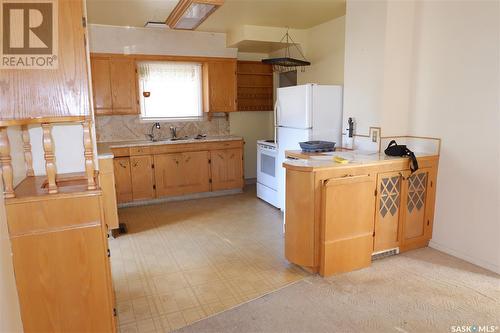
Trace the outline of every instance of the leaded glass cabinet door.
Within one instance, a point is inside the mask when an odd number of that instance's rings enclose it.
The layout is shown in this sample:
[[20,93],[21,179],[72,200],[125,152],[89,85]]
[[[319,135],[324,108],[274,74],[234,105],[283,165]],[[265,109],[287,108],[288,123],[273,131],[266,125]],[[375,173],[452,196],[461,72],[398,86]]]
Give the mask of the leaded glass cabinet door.
[[377,184],[377,190],[375,227],[374,248],[374,252],[380,251],[397,247],[399,246],[399,235],[400,215],[402,178],[400,172],[391,172],[389,173],[382,173],[378,175]]
[[426,231],[427,227],[430,223],[427,217],[426,210],[430,184],[430,179],[432,178],[431,169],[427,168],[423,168],[409,176],[405,182],[406,186],[404,208],[404,221],[403,236],[405,242],[417,241],[426,237]]

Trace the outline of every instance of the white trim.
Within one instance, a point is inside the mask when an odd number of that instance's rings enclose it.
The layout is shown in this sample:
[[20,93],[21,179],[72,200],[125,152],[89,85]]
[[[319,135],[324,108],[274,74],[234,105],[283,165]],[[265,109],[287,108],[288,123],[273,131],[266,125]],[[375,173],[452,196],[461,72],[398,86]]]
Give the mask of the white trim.
[[188,117],[184,118],[172,117],[165,117],[149,118],[140,116],[139,118],[139,122],[142,123],[154,123],[158,122],[162,123],[183,122],[200,122],[205,120],[205,117],[202,116],[198,117]]
[[431,240],[428,247],[430,247],[458,258],[462,259],[473,264],[494,272],[500,274],[500,265],[489,262],[482,259],[477,258],[461,252],[461,251],[453,249],[447,246],[443,245]]

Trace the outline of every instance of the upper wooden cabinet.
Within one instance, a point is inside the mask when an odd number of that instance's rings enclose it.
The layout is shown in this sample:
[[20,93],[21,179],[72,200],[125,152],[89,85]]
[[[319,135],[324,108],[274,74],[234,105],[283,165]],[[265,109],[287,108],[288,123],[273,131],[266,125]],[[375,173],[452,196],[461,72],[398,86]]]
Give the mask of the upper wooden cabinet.
[[261,62],[249,61],[238,61],[237,66],[237,103],[239,111],[273,111],[273,73],[272,66]]
[[[81,116],[90,115],[89,91],[87,66],[88,66],[85,42],[86,38],[86,30],[82,22],[84,15],[84,2],[80,0],[72,1],[57,1],[56,19],[58,20],[58,26],[56,38],[58,48],[55,56],[47,55],[52,61],[57,61],[55,68],[25,69],[21,68],[9,69],[2,68],[0,78],[0,121],[31,118],[52,117]],[[26,58],[32,62],[32,54],[24,54],[21,59]],[[27,29],[23,40],[28,41]],[[44,18],[44,24],[50,20]],[[43,57],[34,57],[41,60]],[[46,30],[42,28],[36,30]]]
[[119,114],[123,115],[132,114],[137,114],[139,111],[138,105],[135,61],[134,58],[122,56],[109,56],[91,55],[91,62],[94,104],[94,108],[96,115],[112,115]]
[[237,80],[236,78],[237,64],[235,59],[230,59],[226,60],[211,60],[203,64],[203,88],[204,112],[230,112],[237,111]]

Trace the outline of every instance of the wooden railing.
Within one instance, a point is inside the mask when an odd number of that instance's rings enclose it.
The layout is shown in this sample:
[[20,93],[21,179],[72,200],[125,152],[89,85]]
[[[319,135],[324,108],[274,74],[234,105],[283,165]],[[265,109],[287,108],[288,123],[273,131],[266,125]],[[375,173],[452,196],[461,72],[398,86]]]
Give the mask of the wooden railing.
[[42,142],[44,154],[48,194],[54,194],[59,193],[57,182],[57,173],[55,159],[54,141],[52,135],[53,126],[56,124],[80,123],[83,129],[83,141],[85,168],[86,190],[95,190],[97,186],[95,179],[94,155],[92,138],[91,133],[91,118],[77,116],[77,117],[38,118],[32,119],[4,121],[0,120],[0,165],[2,173],[2,179],[4,187],[4,197],[8,199],[16,197],[13,181],[14,177],[11,154],[11,148],[7,132],[8,127],[13,126],[21,126],[21,132],[26,170],[26,177],[34,177],[33,158],[30,140],[30,136],[28,130],[28,125],[39,124],[42,129]]

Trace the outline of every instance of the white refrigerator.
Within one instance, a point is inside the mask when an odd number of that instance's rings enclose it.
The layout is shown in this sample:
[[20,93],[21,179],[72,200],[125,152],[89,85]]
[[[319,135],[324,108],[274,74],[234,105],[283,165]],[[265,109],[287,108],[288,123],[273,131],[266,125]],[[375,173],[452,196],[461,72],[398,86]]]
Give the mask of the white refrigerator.
[[275,110],[275,129],[278,152],[277,163],[277,174],[278,184],[277,189],[279,208],[285,212],[285,170],[282,166],[285,159],[285,150],[300,150],[299,142],[318,140],[335,142],[339,146],[341,145],[342,131],[342,86],[307,84],[282,88],[277,89],[277,98]]

